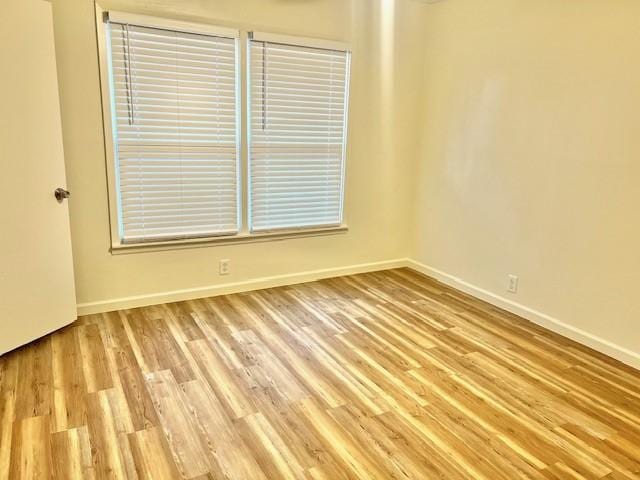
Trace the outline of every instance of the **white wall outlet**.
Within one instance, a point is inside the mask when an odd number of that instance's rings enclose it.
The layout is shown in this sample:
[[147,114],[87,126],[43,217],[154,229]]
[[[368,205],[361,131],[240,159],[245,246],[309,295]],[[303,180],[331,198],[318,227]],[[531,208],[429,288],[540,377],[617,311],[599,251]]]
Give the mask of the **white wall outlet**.
[[518,289],[518,285],[519,279],[517,276],[513,275],[509,275],[508,278],[508,286],[507,288],[508,292],[513,293],[517,293]]
[[219,261],[219,274],[222,275],[229,275],[230,271],[230,260],[226,259],[224,259]]

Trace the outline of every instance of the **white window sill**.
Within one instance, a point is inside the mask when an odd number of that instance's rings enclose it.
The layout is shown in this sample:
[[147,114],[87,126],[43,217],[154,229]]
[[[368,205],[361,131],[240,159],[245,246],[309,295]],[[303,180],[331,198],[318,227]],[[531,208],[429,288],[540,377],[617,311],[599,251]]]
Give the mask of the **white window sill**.
[[136,253],[182,249],[193,248],[200,248],[218,245],[222,245],[263,242],[308,237],[334,235],[348,232],[347,224],[333,227],[324,227],[309,229],[294,229],[255,233],[243,232],[237,235],[229,236],[198,238],[129,244],[116,244],[111,247],[111,254],[115,255]]

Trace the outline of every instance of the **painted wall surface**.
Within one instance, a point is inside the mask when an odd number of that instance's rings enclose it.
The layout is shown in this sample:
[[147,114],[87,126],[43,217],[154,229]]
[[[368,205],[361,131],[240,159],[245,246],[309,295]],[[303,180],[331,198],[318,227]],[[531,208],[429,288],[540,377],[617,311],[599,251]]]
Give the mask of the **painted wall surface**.
[[[426,61],[424,114],[421,123],[422,148],[416,186],[415,207],[416,229],[412,257],[418,261],[488,291],[541,312],[616,345],[640,353],[640,304],[637,293],[640,282],[640,218],[636,211],[640,201],[640,28],[640,4],[633,0],[561,2],[554,0],[451,0],[429,6],[422,34]],[[515,295],[506,293],[508,273],[520,276],[520,291]]]
[[[100,4],[103,8],[271,32],[348,41],[353,47],[352,81],[345,210],[348,233],[328,236],[112,256],[110,250],[108,204],[94,4],[92,0],[53,0],[55,29],[68,183],[74,199],[70,204],[78,302],[82,304],[107,301],[123,297],[142,296],[265,277],[389,260],[407,256],[410,218],[405,206],[409,201],[408,180],[416,149],[418,128],[415,120],[420,103],[416,98],[421,90],[419,79],[421,57],[418,49],[420,30],[416,11],[423,6],[411,1],[404,2],[359,0],[180,0],[106,0]],[[231,276],[218,276],[218,259],[231,259]]]

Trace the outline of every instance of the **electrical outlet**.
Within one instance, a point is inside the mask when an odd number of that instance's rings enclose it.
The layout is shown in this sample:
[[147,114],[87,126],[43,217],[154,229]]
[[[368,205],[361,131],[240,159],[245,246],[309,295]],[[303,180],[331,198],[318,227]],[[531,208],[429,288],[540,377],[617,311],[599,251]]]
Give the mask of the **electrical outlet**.
[[518,285],[519,279],[517,276],[513,275],[509,275],[508,278],[508,286],[507,288],[508,292],[513,293],[517,293],[518,289]]
[[230,260],[226,259],[224,259],[219,261],[219,274],[222,275],[229,275],[230,271]]

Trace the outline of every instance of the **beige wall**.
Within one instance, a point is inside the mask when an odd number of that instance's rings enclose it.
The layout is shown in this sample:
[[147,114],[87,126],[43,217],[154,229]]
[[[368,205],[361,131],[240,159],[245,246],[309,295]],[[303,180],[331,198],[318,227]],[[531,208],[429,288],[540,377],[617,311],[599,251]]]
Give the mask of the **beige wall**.
[[[499,296],[564,322],[574,328],[601,340],[600,348],[636,351],[635,363],[640,366],[640,303],[637,291],[640,284],[640,125],[640,3],[634,0],[527,1],[505,0],[452,0],[430,6],[423,30],[426,62],[425,101],[421,133],[423,141],[415,199],[416,233],[412,256],[419,262]],[[520,290],[516,296],[506,292],[508,273],[520,276]]]
[[[416,48],[420,28],[412,11],[422,6],[411,1],[399,2],[394,20],[389,16],[394,2],[387,0],[215,0],[156,0],[152,1],[110,0],[99,3],[104,8],[291,34],[349,41],[353,48],[352,92],[345,211],[349,232],[345,234],[252,244],[232,245],[124,255],[110,255],[109,225],[94,5],[92,0],[53,0],[64,137],[69,188],[72,192],[71,217],[78,302],[82,305],[134,296],[145,296],[273,276],[392,260],[406,256],[409,237],[407,233],[410,219],[404,206],[409,202],[408,176],[417,137],[417,126],[413,119],[419,106],[415,99],[420,86],[416,72],[421,58]],[[231,259],[232,275],[218,277],[218,260]],[[388,49],[396,44],[398,56]],[[113,303],[94,307],[99,310]]]

